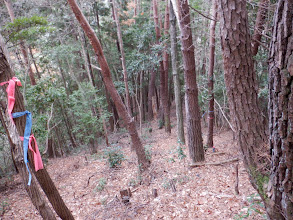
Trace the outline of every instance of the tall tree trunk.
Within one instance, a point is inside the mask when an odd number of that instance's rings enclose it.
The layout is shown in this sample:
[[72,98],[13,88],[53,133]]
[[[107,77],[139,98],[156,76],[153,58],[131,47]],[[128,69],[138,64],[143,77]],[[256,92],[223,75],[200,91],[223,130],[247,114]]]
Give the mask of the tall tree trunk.
[[148,95],[148,120],[152,120],[154,116],[153,107],[152,109],[153,104],[153,100],[155,96],[155,87],[156,75],[156,71],[152,69],[150,72],[149,88]]
[[197,162],[204,161],[204,150],[203,145],[201,127],[200,114],[198,103],[198,91],[196,79],[195,60],[194,53],[194,49],[192,37],[189,8],[187,0],[179,0],[179,14],[181,31],[181,35],[182,51],[184,72],[185,86],[185,96],[186,114],[186,118],[188,134],[188,145],[190,157],[192,163]]
[[[87,52],[84,45],[86,41],[84,38],[85,36],[82,35],[79,25],[77,24],[78,35],[79,37],[82,49],[83,59],[84,57],[85,67],[87,72],[88,78],[91,84],[93,89],[95,88],[95,82],[93,76],[92,70],[90,64],[90,59],[88,59]],[[106,145],[109,146],[108,135],[107,129],[106,122],[103,116],[103,110],[101,106],[99,105],[98,104],[97,108],[100,116],[102,120],[102,122],[104,134]],[[94,95],[96,99],[97,98],[97,94],[95,93]],[[90,151],[93,152],[92,154],[96,153],[95,150]],[[96,111],[94,111],[95,113],[96,118],[97,116]],[[95,149],[94,146],[93,149]]]
[[265,169],[268,168],[269,163],[267,159],[268,155],[267,138],[267,129],[259,107],[258,92],[258,87],[253,63],[251,45],[251,39],[249,34],[246,5],[246,1],[240,0],[219,0],[220,27],[221,31],[221,39],[224,63],[225,81],[229,104],[230,114],[233,121],[236,132],[236,138],[243,156],[244,163],[248,171],[252,185],[256,189],[267,206],[266,200],[267,196],[265,191],[266,179],[268,179],[268,175]]
[[40,79],[41,77],[39,70],[34,57],[33,54],[31,46],[28,47],[29,51],[30,54],[35,68],[38,78]]
[[262,32],[264,30],[264,26],[266,19],[268,11],[269,2],[271,2],[268,0],[261,0],[258,5],[258,10],[255,24],[254,33],[252,37],[252,55],[254,56],[257,54],[260,43],[261,42]]
[[292,171],[293,165],[293,0],[280,0],[275,13],[272,40],[269,57],[269,100],[270,136],[269,140],[272,151],[272,162],[268,192],[271,207],[267,207],[271,219],[286,220],[292,219],[293,213],[293,169]]
[[177,36],[176,31],[176,20],[173,8],[173,4],[170,0],[170,30],[171,50],[172,68],[174,84],[175,102],[176,108],[177,128],[177,135],[178,141],[179,141],[184,144],[185,144],[184,128],[183,121],[183,114],[181,96],[181,88],[180,81],[177,64],[177,44],[176,40]]
[[123,119],[126,125],[131,137],[133,146],[136,152],[138,159],[138,163],[141,169],[144,170],[149,167],[150,161],[146,157],[145,152],[140,139],[137,132],[134,121],[129,114],[125,106],[122,101],[122,100],[117,91],[112,80],[110,69],[106,60],[104,56],[102,48],[100,43],[93,30],[82,13],[75,1],[76,0],[68,0],[68,2],[77,19],[81,25],[83,29],[90,41],[97,56],[98,62],[102,70],[101,71],[105,85],[111,96],[115,104],[120,115]]
[[[169,99],[168,90],[168,85],[169,59],[169,55],[167,51],[168,49],[168,45],[166,44],[164,49],[163,56],[164,76],[164,84],[162,88],[163,90],[164,88],[163,104],[164,112],[165,130],[167,133],[171,133],[170,111]],[[170,23],[169,20],[169,5],[167,0],[166,4],[165,13],[164,32],[166,38],[169,34]]]
[[214,118],[214,91],[213,93],[214,85],[214,77],[213,70],[214,72],[215,52],[215,33],[217,14],[217,0],[213,0],[212,12],[214,21],[213,19],[211,22],[210,27],[210,43],[209,48],[210,46],[209,62],[208,83],[209,106],[208,111],[208,128],[207,143],[207,147],[213,148],[213,138]]
[[[63,219],[74,219],[70,211],[65,204],[60,195],[52,180],[47,172],[45,168],[36,172],[35,171],[33,161],[31,158],[29,164],[31,168],[31,172],[35,175],[39,183],[52,205],[57,214]],[[16,140],[19,135],[23,136],[25,128],[26,120],[24,117],[15,119],[15,126],[9,126],[7,132],[10,132],[11,130],[15,131],[16,126],[17,132],[12,133],[11,139]],[[42,208],[42,212],[45,212],[44,216],[51,216],[44,219],[55,219],[54,215],[52,216],[46,204],[43,200],[39,198],[39,194],[36,189],[36,187],[33,187],[34,193],[34,199],[37,199],[37,201],[32,201],[40,212],[42,216],[41,210]],[[1,49],[0,60],[1,58],[1,66],[4,71],[0,76],[0,83],[11,79],[15,75],[11,71],[9,66]],[[15,97],[16,103],[15,101],[14,111],[21,112],[25,110],[23,102],[23,98],[18,88],[17,87],[15,93]],[[19,152],[23,152],[21,147],[21,149],[16,149],[15,153],[17,153],[16,157],[17,163],[20,167],[21,172],[25,172],[22,170],[26,169],[22,159],[24,157],[21,155],[19,155]],[[19,141],[15,141],[16,146],[20,146]],[[23,173],[22,176],[28,176]],[[28,190],[29,194],[30,196],[30,190]],[[7,134],[10,135],[10,133]]]
[[[13,145],[12,153],[16,159],[16,164],[23,182],[24,187],[28,194],[32,203],[39,212],[43,219],[52,220],[56,219],[54,214],[41,193],[33,177],[30,186],[27,185],[28,181],[28,173],[25,165],[23,161],[23,150],[19,135],[9,116],[5,112],[5,108],[2,104],[6,103],[4,93],[5,95],[5,91],[3,88],[2,92],[4,92],[0,96],[0,119],[7,135],[9,140]],[[5,78],[0,76],[1,80]],[[1,65],[3,60],[0,60]]]
[[122,35],[121,30],[119,18],[117,11],[117,9],[116,0],[112,0],[113,6],[113,11],[117,28],[117,33],[120,49],[122,65],[124,80],[125,90],[126,100],[126,104],[128,112],[130,116],[132,115],[131,112],[130,97],[128,85],[128,76],[127,72],[125,55],[124,50]]
[[[170,111],[168,114],[168,101],[167,86],[168,86],[166,83],[166,74],[164,66],[164,62],[165,61],[161,60],[159,65],[160,77],[160,99],[161,107],[160,105],[161,110],[163,113],[165,126],[165,130],[167,133],[171,133],[170,118]],[[160,43],[161,33],[160,34],[161,28],[159,27],[163,26],[159,23],[160,19],[159,21],[158,5],[157,0],[153,0],[154,17],[156,36],[156,43],[158,44]],[[162,52],[159,52],[158,56],[160,57],[162,54]]]
[[[31,85],[36,85],[35,77],[29,62],[29,58],[28,56],[26,47],[24,41],[20,41],[20,45],[21,51],[23,55],[26,66],[28,70],[29,75],[31,83]],[[11,1],[9,0],[4,0],[6,6],[12,22],[15,20],[15,17]]]

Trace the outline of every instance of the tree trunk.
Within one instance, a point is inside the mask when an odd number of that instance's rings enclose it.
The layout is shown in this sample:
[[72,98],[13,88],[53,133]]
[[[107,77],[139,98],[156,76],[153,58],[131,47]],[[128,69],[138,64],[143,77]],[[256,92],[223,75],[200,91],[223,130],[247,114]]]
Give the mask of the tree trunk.
[[[24,42],[21,39],[20,44],[21,52],[22,52],[26,66],[28,70],[31,83],[31,85],[36,85],[35,77],[31,67],[29,63],[29,58],[28,56],[26,47]],[[12,22],[15,20],[15,17],[11,1],[9,0],[4,0],[6,6]]]
[[[63,201],[52,180],[47,172],[45,168],[36,172],[35,173],[34,165],[31,159],[29,164],[31,168],[31,172],[35,175],[37,179],[52,205],[57,214],[63,219],[74,219],[71,213]],[[8,136],[10,135],[10,137],[19,148],[14,152],[16,157],[17,164],[19,164],[19,169],[27,181],[27,175],[25,172],[26,168],[23,162],[23,156],[18,153],[23,152],[20,146],[19,135],[23,136],[26,122],[25,118],[22,117],[15,119],[15,124],[16,126],[12,126],[12,123],[9,123],[7,130]],[[55,216],[49,211],[47,206],[43,199],[42,200],[33,180],[32,182],[32,186],[28,188],[26,185],[27,190],[32,199],[33,203],[40,212],[40,214],[45,216],[44,219],[55,219]],[[6,81],[11,79],[14,75],[11,71],[9,65],[6,60],[5,56],[2,52],[2,45],[1,50],[0,58],[1,66],[4,71],[0,76],[0,82]],[[15,90],[15,101],[14,111],[19,112],[25,111],[24,110],[23,98],[17,87]],[[30,193],[31,190],[34,191],[32,196]],[[15,128],[16,127],[18,131],[16,133]],[[11,134],[10,133],[11,131],[15,131]],[[44,214],[41,213],[44,212]]]
[[258,5],[258,10],[255,24],[254,33],[252,37],[252,55],[254,56],[257,54],[260,43],[261,42],[262,32],[264,30],[264,26],[268,11],[269,0],[261,0]]
[[173,8],[173,4],[170,0],[170,32],[171,50],[172,68],[174,84],[175,102],[176,108],[177,128],[177,135],[178,141],[179,141],[184,144],[185,144],[184,128],[183,121],[183,114],[181,96],[181,88],[178,70],[177,63],[177,45],[176,38],[177,40],[176,27],[176,20]]
[[34,57],[33,54],[31,47],[30,46],[28,47],[29,51],[30,54],[35,68],[37,75],[39,79],[41,78],[40,71],[39,73],[38,66],[37,65]]
[[66,129],[70,140],[73,148],[77,148],[76,138],[73,133],[73,131],[72,133],[73,127],[70,121],[66,111],[65,111],[63,106],[62,103],[59,102],[61,110],[61,112],[63,116],[65,124]]
[[200,116],[198,102],[198,91],[196,79],[194,48],[192,38],[192,34],[191,29],[189,8],[187,0],[179,0],[179,14],[181,31],[181,35],[182,51],[184,72],[185,86],[185,98],[186,112],[186,116],[188,135],[188,145],[190,157],[192,163],[202,161],[204,161],[204,151],[202,137]]
[[[88,59],[87,52],[84,45],[86,41],[86,40],[82,34],[79,26],[77,24],[78,28],[77,28],[82,50],[82,52],[88,77],[93,89],[95,88],[95,83],[91,69],[90,63],[90,59]],[[106,123],[105,119],[103,117],[103,110],[101,106],[99,104],[97,107],[99,114],[102,119],[102,122],[104,134],[106,145],[109,147],[108,135]],[[93,152],[92,154],[96,153],[97,150],[93,147],[94,150],[90,151]],[[95,98],[97,98],[97,94],[95,92]],[[93,114],[97,117],[97,113]]]
[[[161,114],[164,118],[165,128],[166,133],[171,133],[170,118],[170,110],[168,113],[168,93],[167,95],[168,85],[166,84],[167,78],[164,66],[164,62],[165,61],[161,60],[159,65],[160,77],[160,108]],[[161,24],[159,24],[159,17],[157,0],[153,0],[153,6],[155,27],[156,35],[156,43],[159,44],[160,42],[161,35],[160,30]],[[159,58],[162,54],[163,53],[159,52],[158,56]],[[167,14],[169,13],[168,11]],[[167,57],[166,60],[167,62]],[[160,119],[162,118],[161,116]]]
[[[9,140],[13,145],[13,153],[16,159],[16,163],[17,167],[20,172],[20,175],[23,181],[25,190],[26,190],[31,201],[35,207],[39,212],[43,219],[52,220],[56,219],[53,212],[42,195],[33,177],[30,186],[28,186],[28,173],[25,165],[23,161],[23,150],[19,135],[9,116],[5,112],[5,106],[2,105],[2,103],[7,103],[3,100],[7,99],[4,95],[6,90],[2,89],[3,94],[0,95],[0,117],[1,121]],[[1,80],[5,78],[0,76]],[[0,60],[1,65],[3,60]]]
[[292,185],[293,181],[293,110],[293,0],[280,0],[275,13],[272,40],[269,57],[269,109],[270,129],[269,127],[270,136],[269,140],[272,151],[272,162],[268,192],[269,200],[272,207],[267,207],[267,210],[271,219],[286,220],[292,219],[293,213],[293,189]]
[[74,0],[67,0],[72,9],[77,19],[80,23],[90,41],[97,56],[98,62],[102,70],[101,71],[105,85],[111,96],[115,104],[120,115],[123,119],[126,125],[131,137],[133,146],[136,152],[138,159],[138,163],[141,169],[144,170],[149,167],[150,161],[146,157],[145,152],[140,139],[137,132],[134,121],[129,114],[118,93],[113,83],[109,67],[107,62],[104,56],[100,43],[93,30],[80,10],[78,6]]
[[265,122],[259,107],[258,92],[258,86],[256,80],[256,76],[253,63],[251,45],[251,39],[249,34],[246,5],[246,1],[238,0],[219,0],[219,6],[221,39],[224,63],[225,81],[229,103],[230,115],[233,120],[237,141],[243,156],[244,163],[248,171],[251,183],[258,192],[267,207],[266,200],[267,196],[264,188],[267,183],[268,176],[266,168],[269,166],[268,156],[267,138]]
[[125,56],[123,42],[121,30],[119,18],[117,11],[117,9],[116,0],[112,0],[113,6],[113,11],[117,28],[117,33],[120,49],[122,65],[124,80],[125,87],[126,103],[127,109],[130,116],[132,115],[131,112],[130,97],[128,85],[128,76],[127,72]]
[[213,4],[212,8],[213,12],[213,19],[215,19],[211,21],[210,28],[210,43],[209,48],[210,46],[209,62],[208,83],[209,106],[208,111],[208,128],[207,143],[207,147],[212,148],[214,144],[213,143],[213,138],[214,118],[214,91],[213,93],[214,85],[214,77],[213,70],[214,72],[215,52],[215,33],[217,14],[217,0],[213,0]]
[[[164,88],[163,104],[164,112],[165,130],[167,133],[171,133],[170,111],[169,99],[168,90],[168,85],[169,59],[169,55],[167,51],[168,50],[168,46],[166,43],[165,48],[163,53],[163,57],[164,75],[164,84],[162,88],[163,90]],[[168,0],[166,3],[165,13],[164,32],[166,38],[169,34],[170,23],[169,20],[169,9]]]
[[152,105],[153,107],[153,103],[152,101],[154,96],[155,98],[155,87],[156,75],[156,71],[152,69],[150,73],[149,87],[148,96],[148,120],[152,120],[154,116],[153,110]]

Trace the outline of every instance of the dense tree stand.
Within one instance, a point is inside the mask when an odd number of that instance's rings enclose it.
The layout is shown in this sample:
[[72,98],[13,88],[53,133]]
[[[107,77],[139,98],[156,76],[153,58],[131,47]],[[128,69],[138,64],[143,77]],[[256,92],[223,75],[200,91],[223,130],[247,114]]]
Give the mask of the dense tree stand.
[[98,62],[100,66],[103,79],[105,85],[112,98],[120,116],[122,117],[126,125],[132,140],[133,148],[135,149],[138,159],[138,163],[141,169],[144,170],[148,168],[151,162],[146,158],[145,152],[140,139],[137,132],[133,118],[131,118],[117,91],[113,82],[108,64],[104,56],[102,48],[100,43],[92,28],[90,26],[80,9],[74,0],[68,0],[69,5],[70,5],[72,10],[83,29],[89,39],[92,46],[96,54]]

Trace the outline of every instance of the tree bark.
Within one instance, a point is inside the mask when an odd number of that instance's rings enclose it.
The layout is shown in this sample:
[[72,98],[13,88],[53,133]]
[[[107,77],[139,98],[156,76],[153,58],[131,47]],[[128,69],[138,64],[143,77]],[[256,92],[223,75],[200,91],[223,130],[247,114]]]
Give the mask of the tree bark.
[[268,11],[269,2],[271,2],[268,0],[261,0],[258,5],[258,10],[255,24],[254,33],[252,37],[252,54],[254,57],[257,53],[260,45],[262,34],[263,29],[264,31],[264,26],[266,19]]
[[81,25],[83,29],[90,41],[97,56],[98,62],[101,68],[101,71],[105,85],[111,96],[115,104],[120,115],[123,119],[126,125],[131,137],[134,149],[135,149],[138,159],[138,163],[141,169],[144,170],[148,168],[151,162],[146,158],[145,152],[140,139],[137,132],[134,121],[129,114],[118,93],[113,83],[109,67],[102,50],[101,45],[93,30],[82,13],[75,1],[76,0],[68,0],[68,2],[77,19]]
[[208,111],[208,128],[207,143],[207,147],[211,148],[214,146],[213,142],[213,138],[214,118],[214,91],[213,93],[214,85],[214,77],[213,70],[214,72],[215,53],[215,33],[217,14],[217,0],[213,0],[213,6],[212,11],[214,20],[211,21],[210,28],[210,43],[209,48],[210,46],[209,62],[208,83],[209,106]]
[[186,118],[188,134],[188,145],[190,157],[192,163],[204,161],[204,151],[202,137],[200,116],[198,102],[198,91],[196,79],[194,48],[192,38],[192,34],[191,29],[189,7],[187,0],[179,0],[179,13],[181,32],[182,53],[183,61],[184,72],[185,86],[185,96],[186,114]]
[[170,35],[171,47],[172,71],[174,82],[175,103],[176,107],[177,128],[177,138],[181,143],[185,144],[184,128],[183,121],[183,114],[181,96],[181,88],[180,81],[177,64],[177,44],[176,40],[177,36],[176,31],[176,19],[174,11],[172,2],[170,0]]
[[[47,205],[41,197],[33,179],[32,184],[29,188],[26,184],[27,180],[26,168],[23,159],[23,153],[20,141],[19,135],[23,136],[24,131],[26,122],[25,118],[23,117],[15,119],[15,126],[12,122],[7,122],[8,125],[6,131],[8,135],[17,147],[14,151],[16,160],[23,177],[25,181],[25,186],[28,193],[31,198],[33,203],[39,211],[42,216],[45,216],[44,219],[55,219],[55,217],[49,209]],[[46,194],[48,198],[56,212],[61,218],[66,219],[74,219],[71,213],[64,203],[53,182],[47,172],[45,168],[35,173],[32,160],[30,160],[31,171],[36,177],[42,188]],[[9,65],[7,62],[1,46],[0,57],[1,66],[3,71],[0,75],[0,82],[9,81],[14,75],[10,69]],[[15,90],[15,101],[14,111],[18,112],[24,111],[24,107],[22,95],[17,87]],[[8,117],[4,115],[3,118]]]
[[218,2],[220,18],[221,40],[224,64],[224,74],[229,104],[230,114],[234,125],[237,141],[243,156],[244,163],[249,174],[250,180],[254,188],[256,189],[267,206],[265,187],[268,178],[267,169],[269,165],[268,157],[267,136],[267,131],[266,124],[259,107],[258,92],[258,86],[254,69],[251,46],[251,39],[249,34],[246,5],[246,2],[241,0],[221,0]]
[[271,206],[267,210],[271,219],[286,220],[292,219],[293,213],[293,173],[292,169],[293,165],[293,0],[279,0],[275,14],[272,39],[269,56],[269,115],[270,125],[269,129],[270,135],[269,141],[272,152],[272,162],[268,192],[269,199]]
[[[52,220],[56,219],[54,214],[52,210],[48,205],[45,199],[42,195],[33,177],[30,186],[27,185],[28,181],[28,174],[23,158],[23,153],[22,144],[20,140],[20,136],[17,131],[15,125],[11,121],[10,117],[5,113],[5,106],[2,105],[2,103],[6,103],[4,94],[6,90],[2,89],[3,94],[0,95],[0,119],[7,135],[9,140],[13,144],[12,152],[15,157],[16,161],[16,165],[19,171],[20,171],[20,175],[24,184],[24,187],[28,194],[32,203],[39,212],[43,219]],[[5,77],[0,76],[1,80]],[[0,62],[2,65],[2,58]]]

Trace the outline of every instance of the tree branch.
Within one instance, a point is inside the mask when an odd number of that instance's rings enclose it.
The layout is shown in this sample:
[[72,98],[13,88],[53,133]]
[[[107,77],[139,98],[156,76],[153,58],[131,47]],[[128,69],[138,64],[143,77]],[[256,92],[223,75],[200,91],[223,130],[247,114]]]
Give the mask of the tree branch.
[[206,18],[210,20],[217,21],[215,18],[211,18],[203,14],[203,13],[189,5],[190,8],[199,14]]

